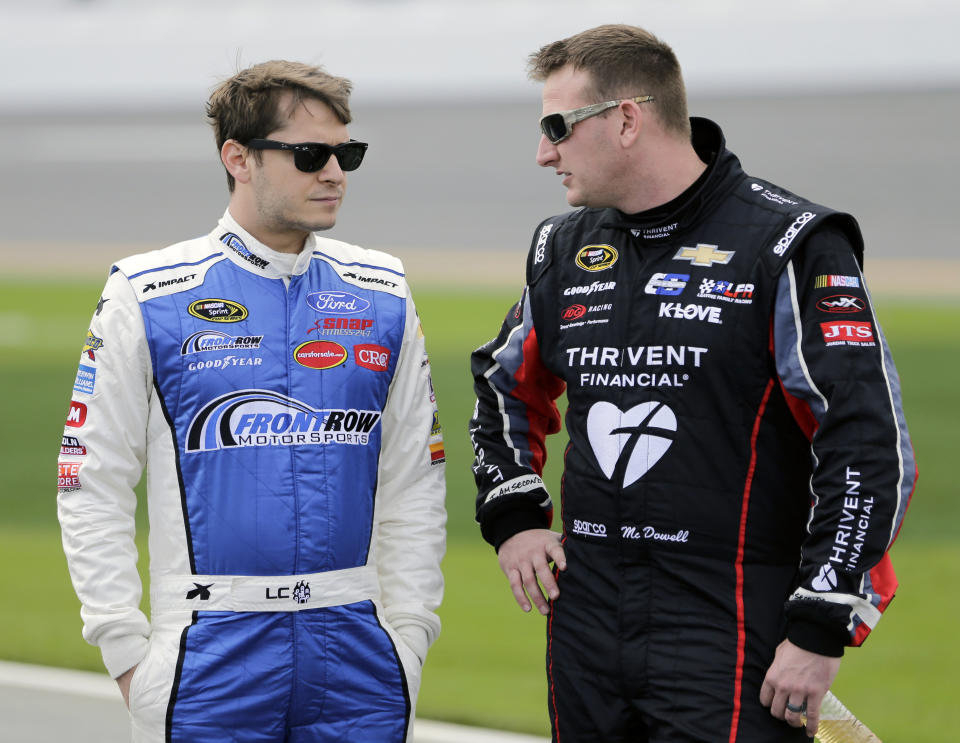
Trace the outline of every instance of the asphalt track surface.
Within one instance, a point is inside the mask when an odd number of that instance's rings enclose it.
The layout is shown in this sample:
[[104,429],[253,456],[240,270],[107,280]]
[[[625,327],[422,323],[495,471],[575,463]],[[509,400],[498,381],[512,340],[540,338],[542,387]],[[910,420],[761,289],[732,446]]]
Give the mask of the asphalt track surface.
[[[74,743],[109,743],[130,740],[128,716],[115,683],[104,674],[4,662],[0,662],[0,743],[49,743],[53,741],[70,741]],[[501,731],[487,730],[422,720],[417,720],[413,743],[544,743],[545,739]]]
[[[193,111],[119,111],[0,114],[0,137],[5,150],[0,192],[0,258],[4,272],[15,272],[24,264],[41,270],[63,264],[102,275],[113,259],[207,233],[224,209],[228,198],[224,175],[199,101]],[[955,124],[960,118],[960,89],[944,90],[897,90],[841,94],[746,97],[691,98],[690,114],[710,117],[723,126],[729,146],[740,158],[748,173],[774,182],[818,202],[855,214],[866,237],[868,266],[873,259],[952,260],[956,258],[955,198],[960,161]],[[539,220],[568,209],[563,188],[553,170],[535,165],[540,107],[537,87],[531,86],[530,101],[355,105],[351,136],[371,143],[366,161],[350,178],[346,199],[331,237],[400,254],[431,253],[438,264],[455,265],[464,256],[524,255]]]

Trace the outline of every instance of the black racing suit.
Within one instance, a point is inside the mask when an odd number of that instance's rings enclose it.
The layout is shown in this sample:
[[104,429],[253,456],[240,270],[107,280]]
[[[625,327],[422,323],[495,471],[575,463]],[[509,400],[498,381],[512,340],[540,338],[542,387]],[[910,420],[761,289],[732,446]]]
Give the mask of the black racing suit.
[[555,739],[563,741],[762,741],[804,739],[804,734],[775,719],[759,703],[760,684],[783,637],[812,652],[835,656],[863,641],[893,596],[897,584],[887,556],[913,491],[916,469],[901,407],[899,381],[861,274],[862,242],[855,220],[745,174],[714,123],[693,119],[693,145],[709,168],[682,196],[657,210],[629,216],[612,209],[582,209],[543,221],[533,236],[524,295],[507,316],[499,335],[471,358],[478,404],[471,428],[478,488],[477,515],[484,538],[496,547],[521,530],[550,526],[553,505],[541,479],[547,435],[561,429],[555,399],[566,390],[568,403],[561,519],[568,569],[558,576],[561,595],[550,607],[547,656],[550,713]]

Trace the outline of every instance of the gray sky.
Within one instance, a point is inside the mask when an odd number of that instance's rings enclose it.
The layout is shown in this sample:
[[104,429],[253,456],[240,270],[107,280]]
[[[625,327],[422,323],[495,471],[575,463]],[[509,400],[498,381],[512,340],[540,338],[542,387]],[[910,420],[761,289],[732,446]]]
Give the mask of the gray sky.
[[601,23],[626,22],[644,26],[671,44],[682,61],[691,94],[844,90],[898,87],[957,87],[960,83],[960,4],[954,0],[805,0],[801,3],[752,0],[488,0],[479,3],[450,0],[208,0],[201,2],[182,0],[0,0],[0,106],[7,111],[33,107],[73,108],[108,104],[124,107],[191,105],[204,98],[216,81],[251,63],[280,57],[318,63],[355,81],[355,100],[505,98],[529,97],[531,86],[524,76],[525,57],[540,45]]

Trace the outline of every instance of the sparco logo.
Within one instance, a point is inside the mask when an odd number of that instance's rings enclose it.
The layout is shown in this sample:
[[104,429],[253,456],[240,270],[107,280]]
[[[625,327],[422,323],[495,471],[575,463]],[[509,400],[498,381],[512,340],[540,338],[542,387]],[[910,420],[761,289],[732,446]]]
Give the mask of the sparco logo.
[[264,336],[260,335],[252,336],[231,336],[220,331],[209,330],[194,333],[185,339],[181,347],[181,355],[217,351],[255,349],[259,348]]
[[316,409],[298,400],[268,390],[248,389],[225,394],[206,404],[191,421],[187,431],[185,446],[187,452],[209,451],[235,447],[346,444],[366,444],[381,415],[380,411],[348,409]]
[[246,307],[230,300],[220,299],[203,299],[192,302],[188,307],[189,314],[200,319],[212,322],[229,323],[239,322],[247,318],[249,313]]
[[340,291],[321,291],[308,294],[306,300],[308,306],[317,311],[326,314],[355,314],[364,311],[370,307],[369,301],[351,293]]
[[143,293],[173,285],[187,282],[195,278],[197,274],[191,274],[171,279],[152,282],[145,284],[142,290]]
[[576,519],[574,519],[572,533],[580,535],[607,538],[607,529],[604,524]]
[[350,278],[365,283],[377,284],[393,288],[398,287],[397,283],[378,277],[359,275],[352,272],[347,272],[343,274],[344,278]]
[[782,256],[786,251],[795,238],[807,223],[817,215],[811,212],[805,212],[800,215],[779,240],[773,250],[776,255]]
[[672,444],[677,428],[677,420],[672,410],[661,402],[644,402],[624,412],[612,403],[601,401],[592,406],[587,415],[588,438],[601,471],[609,479],[620,478],[623,487],[627,487],[638,480],[658,462]]
[[543,226],[540,231],[535,251],[534,263],[537,264],[543,261],[545,257],[545,248],[548,237],[553,227],[552,223]]
[[617,282],[593,282],[587,286],[580,286],[568,287],[563,291],[564,296],[571,296],[583,294],[588,295],[597,292],[614,290]]

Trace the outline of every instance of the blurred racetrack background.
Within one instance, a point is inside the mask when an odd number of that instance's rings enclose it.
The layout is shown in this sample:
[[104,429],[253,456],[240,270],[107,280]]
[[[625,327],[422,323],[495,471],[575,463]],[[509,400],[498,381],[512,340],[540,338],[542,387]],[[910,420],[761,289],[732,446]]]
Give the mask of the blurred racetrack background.
[[[0,0],[0,226],[0,473],[0,660],[100,671],[98,653],[80,640],[78,611],[58,542],[53,463],[80,345],[106,271],[115,258],[206,233],[225,208],[228,192],[202,106],[217,81],[252,63],[282,57],[315,63],[354,81],[352,137],[371,142],[365,166],[354,174],[333,237],[398,254],[407,265],[426,329],[447,441],[449,534],[444,632],[428,659],[420,707],[423,717],[545,734],[542,620],[517,611],[493,556],[473,525],[466,422],[472,406],[468,352],[493,335],[522,281],[522,263],[535,223],[568,207],[554,172],[535,166],[540,87],[525,79],[525,57],[541,45],[600,23],[626,22],[644,26],[674,46],[687,77],[691,114],[716,119],[747,171],[859,217],[867,244],[866,274],[900,368],[922,478],[893,558],[902,582],[901,594],[864,649],[849,652],[837,681],[838,695],[884,738],[933,742],[948,728],[958,650],[949,621],[960,609],[951,587],[960,577],[960,546],[950,458],[958,440],[951,424],[960,405],[952,370],[960,359],[960,274],[954,218],[960,157],[955,127],[960,117],[960,4],[941,0],[774,3],[758,0],[658,0],[647,2],[355,0],[307,1]],[[20,721],[37,711],[10,692],[9,674],[0,679],[0,716]],[[556,484],[561,440],[555,436],[551,482]]]

